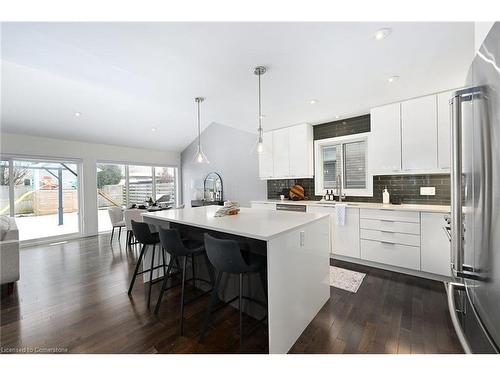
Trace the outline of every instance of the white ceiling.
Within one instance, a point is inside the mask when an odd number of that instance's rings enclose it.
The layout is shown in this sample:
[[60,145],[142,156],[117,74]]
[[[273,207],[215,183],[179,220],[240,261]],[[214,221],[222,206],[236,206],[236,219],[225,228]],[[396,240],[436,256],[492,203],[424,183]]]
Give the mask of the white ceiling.
[[[253,66],[264,65],[270,70],[262,77],[264,124],[266,130],[302,122],[319,123],[335,119],[336,114],[345,117],[367,113],[371,107],[462,85],[473,54],[473,23],[349,23],[2,23],[2,60],[1,115],[2,131],[102,143],[182,151],[196,136],[196,111],[195,96],[206,96],[202,111],[202,128],[215,122],[254,132],[257,126],[257,80],[253,73]],[[387,39],[376,41],[372,35],[380,27],[391,27],[393,32]],[[387,78],[394,75],[402,77],[396,83],[388,84]],[[317,99],[318,103],[310,105],[310,99]],[[81,112],[81,117],[75,117],[74,112]]]

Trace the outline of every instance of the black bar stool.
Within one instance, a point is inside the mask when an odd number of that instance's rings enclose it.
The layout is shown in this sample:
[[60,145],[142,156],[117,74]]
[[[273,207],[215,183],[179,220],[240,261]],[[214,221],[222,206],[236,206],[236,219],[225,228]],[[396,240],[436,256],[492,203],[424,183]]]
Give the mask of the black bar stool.
[[[135,281],[137,275],[150,272],[148,296],[148,309],[150,304],[152,284],[153,284],[162,280],[160,279],[153,281],[153,271],[162,267],[165,275],[166,273],[166,268],[165,255],[162,249],[163,265],[154,266],[156,245],[160,242],[158,233],[151,233],[149,225],[144,222],[140,222],[133,220],[131,221],[133,233],[138,243],[142,244],[142,247],[129,288],[128,293],[130,295],[132,291]],[[151,264],[149,269],[139,271],[140,267],[148,245],[153,245],[152,251]]]
[[[238,299],[239,301],[239,320],[240,342],[240,351],[243,343],[242,300],[245,299],[257,303],[266,309],[266,313],[264,317],[258,321],[256,325],[249,332],[253,331],[257,324],[261,323],[267,318],[267,286],[265,277],[266,261],[265,257],[256,254],[246,253],[247,259],[244,258],[237,241],[231,240],[217,239],[205,233],[204,237],[205,241],[205,247],[208,258],[216,270],[216,279],[212,294],[211,300],[207,310],[204,326],[199,337],[200,343],[203,339],[209,326],[211,314],[216,310]],[[239,294],[220,306],[215,308],[218,298],[218,291],[223,273],[236,274],[239,276]],[[261,302],[249,297],[242,295],[243,287],[243,274],[259,273],[260,278],[266,298],[266,303]]]
[[[179,232],[175,229],[168,229],[160,228],[159,235],[162,247],[170,254],[170,259],[161,290],[155,309],[155,314],[157,314],[165,291],[179,285],[178,283],[167,288],[167,283],[168,279],[175,275],[171,273],[174,261],[178,264],[179,260],[182,260],[181,294],[180,327],[180,334],[183,335],[184,321],[184,306],[194,301],[212,291],[212,289],[202,293],[188,301],[185,301],[185,283],[191,281],[195,287],[195,281],[200,281],[209,284],[212,288],[214,284],[213,268],[207,258],[203,242],[188,240],[182,240]],[[201,279],[196,277],[195,270],[195,256],[204,256],[211,281]],[[191,259],[192,277],[186,280],[187,259]]]

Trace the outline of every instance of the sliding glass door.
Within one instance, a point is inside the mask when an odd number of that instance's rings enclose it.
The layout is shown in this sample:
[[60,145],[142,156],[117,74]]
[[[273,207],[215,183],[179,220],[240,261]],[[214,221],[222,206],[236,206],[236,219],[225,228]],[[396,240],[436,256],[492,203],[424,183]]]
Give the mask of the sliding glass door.
[[15,217],[19,232],[20,241],[40,239],[57,236],[80,233],[79,202],[79,187],[78,164],[73,161],[57,161],[34,159],[16,159],[2,160],[0,167],[1,187],[0,204],[0,214],[8,215]]
[[157,166],[150,166],[130,164],[97,163],[98,215],[98,228],[99,232],[110,231],[112,227],[108,212],[109,208],[114,206],[124,208],[133,205],[142,205],[151,199],[155,201],[159,200],[172,206],[176,205],[176,188],[177,168],[173,167]]

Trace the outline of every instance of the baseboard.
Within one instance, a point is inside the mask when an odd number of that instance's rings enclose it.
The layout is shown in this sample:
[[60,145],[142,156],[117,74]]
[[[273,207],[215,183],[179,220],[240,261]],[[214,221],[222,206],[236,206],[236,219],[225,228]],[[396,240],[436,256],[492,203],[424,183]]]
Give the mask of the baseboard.
[[357,258],[353,258],[345,256],[339,255],[330,254],[330,258],[371,267],[410,275],[423,278],[444,282],[449,282],[452,280],[451,277],[429,273],[426,272],[413,270],[395,266],[374,262],[361,259]]

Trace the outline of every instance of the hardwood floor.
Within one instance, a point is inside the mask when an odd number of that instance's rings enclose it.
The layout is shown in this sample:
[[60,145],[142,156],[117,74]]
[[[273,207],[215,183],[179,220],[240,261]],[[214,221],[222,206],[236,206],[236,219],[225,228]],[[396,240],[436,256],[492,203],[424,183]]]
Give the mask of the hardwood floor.
[[[130,299],[126,293],[138,253],[115,242],[113,246],[109,246],[109,234],[59,244],[38,246],[21,249],[21,278],[12,295],[2,295],[0,311],[0,352],[139,353],[238,353],[238,311],[230,306],[221,309],[215,319],[215,325],[208,333],[203,343],[196,342],[208,301],[208,295],[186,307],[185,336],[180,336],[178,323],[180,288],[171,289],[163,302],[158,317],[146,307],[147,286],[137,281]],[[368,273],[357,294],[331,288],[332,297],[307,328],[291,350],[292,353],[356,353],[360,352],[393,353],[455,353],[461,351],[448,317],[444,289],[441,283],[346,263],[338,263],[343,267]],[[260,328],[248,338],[243,353],[266,353],[268,349],[265,329]],[[154,284],[152,301],[156,301],[160,284]],[[198,290],[189,287],[187,297],[196,295]],[[246,326],[252,325],[254,319],[246,317]]]
[[309,325],[289,352],[292,353],[463,353],[449,317],[445,291],[443,283],[402,274],[345,262],[331,260],[331,264],[367,274],[356,294],[331,287],[331,298]]

